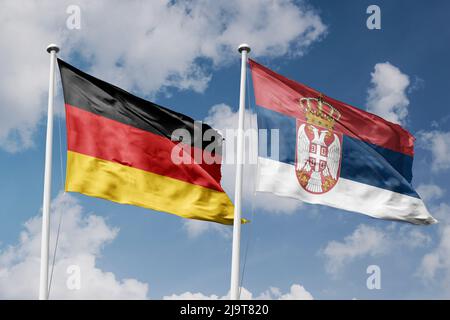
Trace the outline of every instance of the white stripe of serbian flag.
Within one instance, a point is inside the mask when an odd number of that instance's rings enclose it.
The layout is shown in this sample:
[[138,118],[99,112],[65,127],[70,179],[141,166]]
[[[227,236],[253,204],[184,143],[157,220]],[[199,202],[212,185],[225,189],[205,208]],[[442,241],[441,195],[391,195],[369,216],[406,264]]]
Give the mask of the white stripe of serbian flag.
[[326,205],[344,210],[353,211],[365,214],[375,218],[394,220],[400,220],[418,224],[428,224],[436,222],[429,214],[422,200],[417,198],[405,195],[354,181],[341,178],[333,189],[324,194],[318,195],[310,193],[299,187],[299,183],[296,177],[294,166],[270,159],[258,157],[258,178],[257,191],[262,192],[270,192],[279,196],[292,197],[309,203]]
[[[414,137],[399,125],[387,121],[377,116],[325,96],[313,89],[279,75],[250,59],[257,109],[258,129],[279,130],[279,140],[269,142],[280,144],[275,148],[263,144],[267,142],[259,142],[258,170],[256,191],[273,193],[277,195],[295,198],[309,203],[326,205],[345,210],[357,212],[376,218],[404,221],[416,224],[431,224],[437,222],[427,210],[423,202],[412,186],[412,164],[414,153]],[[279,154],[268,156],[263,150],[278,150]]]

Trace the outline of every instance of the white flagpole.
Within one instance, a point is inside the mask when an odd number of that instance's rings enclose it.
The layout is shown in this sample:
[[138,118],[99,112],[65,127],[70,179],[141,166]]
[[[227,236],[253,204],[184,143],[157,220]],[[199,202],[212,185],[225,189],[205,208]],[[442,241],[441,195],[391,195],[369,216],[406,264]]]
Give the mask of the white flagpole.
[[241,211],[242,181],[243,161],[244,149],[243,151],[244,141],[244,115],[245,109],[246,81],[247,59],[247,55],[251,49],[247,44],[241,44],[238,49],[241,54],[241,70],[240,89],[239,112],[237,144],[236,169],[234,209],[233,239],[232,246],[232,257],[231,276],[230,299],[233,300],[239,300],[240,259],[240,242],[241,220]]
[[39,300],[48,300],[48,267],[49,245],[50,212],[51,189],[52,167],[52,155],[53,133],[53,109],[54,99],[55,77],[56,54],[59,50],[59,48],[56,44],[51,44],[47,47],[47,51],[50,55],[50,70],[49,85],[48,110],[46,140],[45,166],[44,181],[43,205],[42,210],[42,227],[41,250],[40,273]]

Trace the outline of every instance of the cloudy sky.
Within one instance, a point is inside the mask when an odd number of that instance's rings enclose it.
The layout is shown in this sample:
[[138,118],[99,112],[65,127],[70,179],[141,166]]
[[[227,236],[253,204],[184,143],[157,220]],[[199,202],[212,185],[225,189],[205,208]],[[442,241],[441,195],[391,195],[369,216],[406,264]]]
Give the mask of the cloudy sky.
[[[450,114],[446,106],[450,93],[449,79],[450,31],[446,23],[450,5],[447,1],[376,1],[381,9],[381,30],[369,30],[366,26],[368,1],[283,0],[163,1],[11,1],[5,0],[0,11],[0,200],[0,298],[36,298],[38,293],[41,210],[45,140],[45,121],[49,57],[44,48],[53,41],[61,46],[60,57],[83,70],[143,97],[223,129],[236,127],[239,92],[239,55],[235,49],[240,42],[251,44],[253,58],[286,76],[318,89],[328,95],[401,124],[416,136],[413,183],[440,224],[424,227],[378,220],[326,207],[308,205],[292,200],[252,193],[252,166],[246,166],[244,215],[253,221],[242,228],[242,252],[245,263],[242,296],[246,298],[283,299],[311,299],[450,298],[450,204],[448,200],[450,183]],[[66,145],[62,94],[58,76],[54,144],[51,249],[53,255],[59,221],[61,230],[55,261],[50,298],[129,298],[133,299],[226,298],[228,294],[231,256],[231,228],[217,224],[185,220],[175,216],[63,192]],[[377,265],[381,271],[381,290],[368,290],[366,283],[368,266]],[[233,194],[233,167],[224,165],[224,185],[229,194]],[[253,93],[250,89],[246,126],[253,126],[255,109]],[[80,29],[68,29],[67,19],[80,8]],[[78,291],[71,287],[70,277],[75,267],[82,279]]]

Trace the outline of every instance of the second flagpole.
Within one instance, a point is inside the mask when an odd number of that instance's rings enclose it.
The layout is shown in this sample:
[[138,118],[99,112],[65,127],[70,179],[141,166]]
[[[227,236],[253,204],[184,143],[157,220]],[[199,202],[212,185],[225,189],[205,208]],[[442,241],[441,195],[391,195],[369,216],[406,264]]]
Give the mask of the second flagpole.
[[235,205],[234,212],[233,237],[232,246],[231,280],[230,293],[230,300],[239,300],[239,295],[240,289],[239,285],[240,271],[240,241],[241,221],[242,177],[244,153],[244,121],[245,107],[246,85],[247,56],[251,49],[247,44],[241,44],[238,48],[238,50],[241,54],[241,69],[240,88],[239,111],[237,142],[236,167],[235,192],[234,205]]

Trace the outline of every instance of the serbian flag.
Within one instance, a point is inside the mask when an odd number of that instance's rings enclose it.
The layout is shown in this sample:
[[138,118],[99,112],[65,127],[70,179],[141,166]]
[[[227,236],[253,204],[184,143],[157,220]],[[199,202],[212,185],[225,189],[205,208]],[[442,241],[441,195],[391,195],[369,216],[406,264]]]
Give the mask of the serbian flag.
[[[64,94],[67,131],[67,165],[65,190],[118,202],[170,213],[183,217],[217,222],[225,224],[232,224],[234,207],[221,185],[221,153],[222,137],[207,125],[197,122],[186,116],[137,97],[121,89],[87,74],[58,59]],[[208,141],[204,142],[203,135],[208,132]]]
[[[399,125],[387,121],[377,116],[326,96],[313,89],[279,75],[254,61],[250,60],[257,110],[258,129],[267,129],[267,139],[259,139],[257,191],[273,193],[280,196],[292,197],[309,203],[326,205],[337,208],[360,213],[376,218],[405,221],[417,224],[430,224],[436,221],[427,210],[422,200],[411,185],[414,148],[414,137]],[[270,134],[273,129],[278,130],[278,139],[272,139]]]

